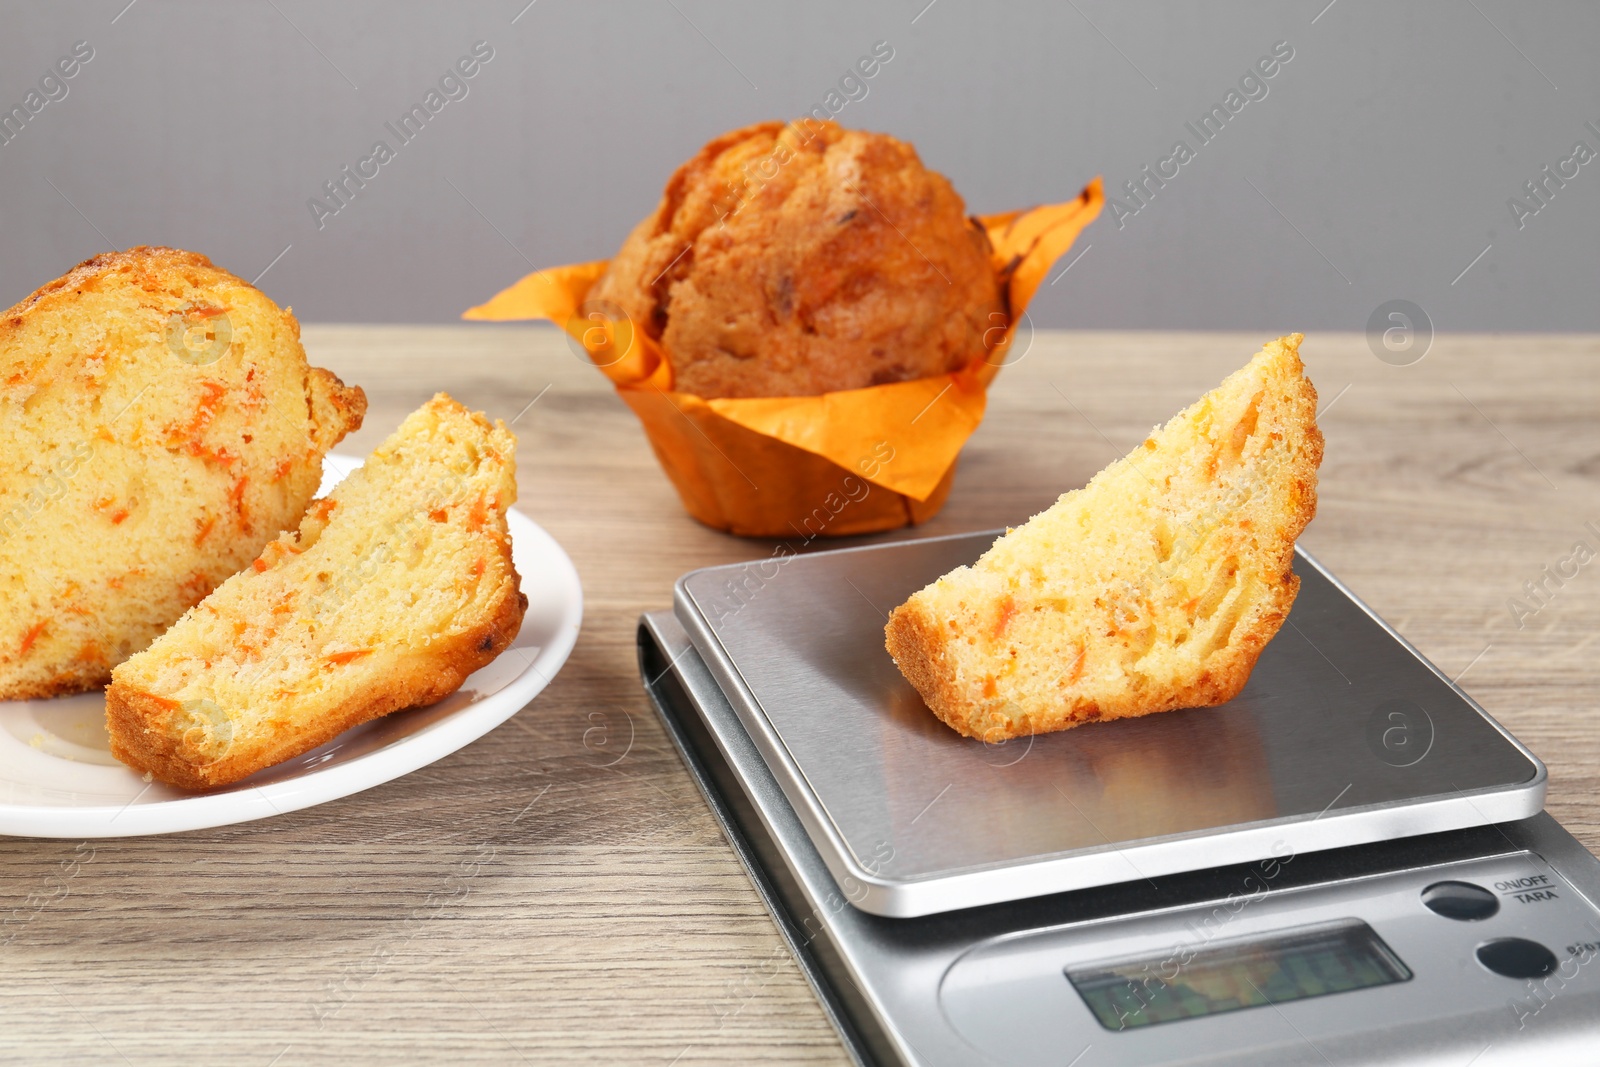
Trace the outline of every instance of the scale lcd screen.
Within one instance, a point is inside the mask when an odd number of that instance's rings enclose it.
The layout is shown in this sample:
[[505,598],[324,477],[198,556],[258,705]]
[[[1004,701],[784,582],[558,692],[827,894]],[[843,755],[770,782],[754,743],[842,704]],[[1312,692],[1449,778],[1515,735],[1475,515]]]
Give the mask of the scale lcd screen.
[[1179,946],[1159,955],[1065,972],[1103,1027],[1117,1031],[1405,981],[1413,974],[1367,924],[1356,919],[1286,932],[1275,937],[1208,947]]

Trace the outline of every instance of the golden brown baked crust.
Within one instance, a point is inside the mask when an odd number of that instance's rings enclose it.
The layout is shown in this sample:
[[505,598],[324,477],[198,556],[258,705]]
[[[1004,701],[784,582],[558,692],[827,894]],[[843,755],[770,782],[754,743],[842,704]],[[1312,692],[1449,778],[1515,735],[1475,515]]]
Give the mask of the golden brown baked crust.
[[1315,515],[1317,470],[1325,447],[1316,423],[1316,395],[1298,357],[1299,334],[1268,343],[1254,360],[1088,484],[1000,539],[975,565],[955,569],[892,611],[885,630],[886,647],[905,677],[939,718],[962,734],[991,742],[1103,720],[1224,703],[1242,691],[1262,651],[1285,621],[1301,584],[1292,569],[1295,540]]
[[348,434],[360,428],[364,420],[368,405],[364,391],[359,387],[348,386],[330,370],[311,366],[306,382],[309,408],[312,414],[312,433],[321,450],[328,451]]
[[[367,399],[328,371],[307,366],[294,315],[200,254],[164,247],[137,247],[91,257],[0,315],[0,699],[40,698],[102,686],[117,663],[139,649],[298,518],[320,483],[322,456],[362,421]],[[170,331],[179,310],[191,326],[230,322],[230,336],[216,352],[185,350]]]
[[366,700],[341,706],[321,720],[313,730],[299,731],[282,730],[246,751],[227,755],[213,763],[198,765],[181,754],[181,739],[168,726],[177,703],[169,699],[117,683],[106,688],[106,704],[112,754],[126,764],[182,789],[202,790],[230,784],[269,766],[273,766],[323,745],[346,730],[401,709],[433,703],[456,691],[470,674],[492,661],[514,641],[529,601],[514,585],[508,586],[488,621],[448,642],[427,657],[414,657],[382,687],[368,692]]
[[137,246],[132,248],[101,253],[83,261],[62,276],[41,286],[3,314],[5,327],[21,326],[19,316],[34,309],[53,295],[76,289],[100,276],[122,268],[137,272],[148,280],[147,287],[159,286],[161,272],[189,267],[226,275],[202,254],[161,246]]
[[985,338],[998,339],[1007,313],[985,232],[965,216],[964,204],[945,177],[925,169],[911,146],[886,135],[843,129],[834,123],[803,120],[794,124],[767,122],[732,131],[710,142],[671,177],[655,212],[638,224],[588,296],[592,302],[614,304],[670,354],[678,390],[706,397],[813,395],[947,373],[983,354]]

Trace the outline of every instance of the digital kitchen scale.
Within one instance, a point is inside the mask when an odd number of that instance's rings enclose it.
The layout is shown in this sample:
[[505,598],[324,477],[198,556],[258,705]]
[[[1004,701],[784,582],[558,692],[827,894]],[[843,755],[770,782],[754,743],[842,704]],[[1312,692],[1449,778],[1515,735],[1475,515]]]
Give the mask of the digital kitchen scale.
[[1600,1064],[1600,863],[1543,811],[1545,767],[1305,553],[1296,560],[1302,586],[1291,615],[1237,699],[1217,708],[1178,711],[990,745],[961,737],[934,718],[883,650],[885,613],[935,577],[982,554],[996,532],[767,559],[692,572],[676,584],[675,610],[644,615],[639,632],[641,671],[659,714],[851,1053],[862,1063],[1115,1065],[1134,1064]]

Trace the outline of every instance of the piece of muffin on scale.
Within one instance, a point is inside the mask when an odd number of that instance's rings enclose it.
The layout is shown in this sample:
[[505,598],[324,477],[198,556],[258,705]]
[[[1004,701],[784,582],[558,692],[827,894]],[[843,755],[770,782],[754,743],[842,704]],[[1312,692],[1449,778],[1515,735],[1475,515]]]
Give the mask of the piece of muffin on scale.
[[362,391],[307,363],[295,318],[251,285],[196,254],[167,248],[141,247],[96,256],[0,315],[0,700],[45,697],[104,685],[113,666],[138,651],[300,517],[321,482],[323,456],[361,423],[367,402]]
[[1004,536],[972,566],[958,568],[918,592],[891,614],[886,631],[887,650],[935,715],[962,734],[990,742],[1105,720],[1224,703],[1242,690],[1260,653],[1286,619],[1300,584],[1292,568],[1295,541],[1314,514],[1323,440],[1316,424],[1316,392],[1304,374],[1297,333],[1269,343],[1246,365],[1088,483]]
[[440,394],[409,416],[366,462],[308,510],[297,531],[270,542],[253,563],[221,585],[145,650],[116,668],[105,698],[113,754],[134,768],[188,790],[224,785],[319,746],[347,729],[396,710],[441,700],[512,644],[527,606],[513,562],[506,513],[516,498],[515,439],[508,429]]

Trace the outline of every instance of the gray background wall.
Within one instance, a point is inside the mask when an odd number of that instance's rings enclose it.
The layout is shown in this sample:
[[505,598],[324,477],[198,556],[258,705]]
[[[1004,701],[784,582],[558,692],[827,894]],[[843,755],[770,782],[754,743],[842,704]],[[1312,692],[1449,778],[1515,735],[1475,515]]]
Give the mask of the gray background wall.
[[[1400,297],[1420,303],[1439,329],[1597,330],[1600,160],[1587,165],[1519,228],[1506,202],[1583,140],[1600,152],[1600,68],[1600,5],[1472,0],[1402,4],[1336,0],[1117,5],[1100,0],[978,4],[975,0],[738,4],[708,0],[403,2],[85,0],[79,3],[0,3],[0,102],[9,110],[81,39],[95,55],[0,151],[0,305],[105,247],[164,242],[204,252],[259,284],[309,321],[444,322],[534,267],[606,256],[654,202],[670,170],[716,132],[763,118],[791,116],[817,105],[856,58],[886,40],[895,54],[839,121],[905,137],[983,213],[1068,197],[1099,173],[1113,190],[1165,156],[1195,122],[1277,41],[1288,41],[1295,57],[1120,230],[1110,210],[1080,240],[1086,254],[1033,305],[1041,326],[1303,329],[1361,329],[1378,304]],[[306,203],[377,140],[451,65],[481,39],[495,56],[357,196],[319,229]]]

